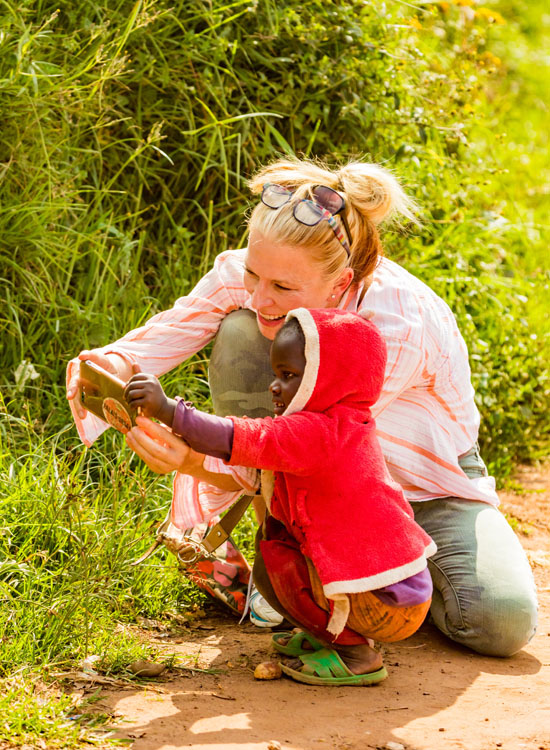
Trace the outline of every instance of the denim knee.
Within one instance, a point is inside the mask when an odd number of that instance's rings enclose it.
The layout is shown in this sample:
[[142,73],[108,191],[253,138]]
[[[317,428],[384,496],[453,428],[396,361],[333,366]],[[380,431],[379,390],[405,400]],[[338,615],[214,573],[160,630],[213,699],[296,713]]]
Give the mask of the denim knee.
[[[478,604],[470,601],[467,609],[461,609],[458,618],[456,610],[448,607],[445,616],[445,623],[441,629],[453,640],[481,654],[498,657],[509,657],[523,648],[531,639],[535,632],[537,620],[537,603],[535,591],[527,589],[521,591],[497,592],[484,592]],[[437,607],[437,595],[434,599],[435,610]]]
[[537,602],[535,593],[526,590],[521,592],[505,595],[493,600],[491,613],[487,614],[488,602],[484,603],[484,614],[481,627],[481,633],[472,647],[484,654],[503,657],[511,656],[525,646],[535,634],[537,619]]
[[527,644],[534,634],[537,616],[536,590],[529,562],[518,538],[497,508],[481,502],[456,498],[444,499],[415,504],[415,518],[437,543],[438,551],[428,562],[434,585],[431,613],[436,626],[450,638],[482,654],[505,657],[515,653]]
[[273,376],[271,371],[269,354],[271,342],[260,334],[254,311],[239,309],[229,314],[223,319],[214,342],[209,367],[209,384],[215,413],[221,416],[233,415],[237,416],[262,417],[273,413],[272,401],[268,389]]

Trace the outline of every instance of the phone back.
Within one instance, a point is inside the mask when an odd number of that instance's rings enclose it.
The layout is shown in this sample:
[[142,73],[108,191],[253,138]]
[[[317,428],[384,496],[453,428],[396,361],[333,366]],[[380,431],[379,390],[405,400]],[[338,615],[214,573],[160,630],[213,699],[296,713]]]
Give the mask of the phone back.
[[134,425],[137,412],[124,398],[124,392],[125,384],[115,376],[99,367],[99,366],[88,360],[80,363],[81,392],[81,402],[86,409],[105,421],[119,431],[125,433]]

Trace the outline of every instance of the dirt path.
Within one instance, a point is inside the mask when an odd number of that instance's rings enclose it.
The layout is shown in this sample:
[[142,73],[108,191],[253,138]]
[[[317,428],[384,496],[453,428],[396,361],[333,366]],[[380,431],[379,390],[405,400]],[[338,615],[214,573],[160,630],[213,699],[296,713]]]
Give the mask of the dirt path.
[[190,747],[199,750],[267,750],[271,747],[292,750],[367,750],[378,748],[418,750],[520,750],[550,750],[550,466],[544,471],[524,468],[517,477],[523,494],[502,493],[502,504],[531,559],[539,589],[541,612],[538,634],[529,645],[512,659],[503,660],[479,656],[451,643],[429,624],[402,644],[383,648],[390,676],[383,684],[372,688],[321,688],[298,685],[286,679],[261,684],[252,678],[253,666],[267,658],[270,636],[249,625],[239,626],[221,617],[201,619],[178,638],[161,639],[173,651],[186,657],[190,666],[221,670],[216,674],[181,672],[148,689],[134,688],[106,694],[97,708],[117,715],[120,738],[133,739],[132,750],[173,750]]

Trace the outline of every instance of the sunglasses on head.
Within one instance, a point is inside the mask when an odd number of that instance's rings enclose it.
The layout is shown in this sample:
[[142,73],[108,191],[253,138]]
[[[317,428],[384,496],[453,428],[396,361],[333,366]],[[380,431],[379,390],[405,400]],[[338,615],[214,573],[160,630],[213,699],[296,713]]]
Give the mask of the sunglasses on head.
[[[312,194],[315,200],[303,199],[296,202],[293,209],[293,216],[298,222],[308,226],[315,226],[325,218],[349,257],[351,253],[351,234],[344,214],[345,200],[337,191],[325,186],[317,186],[312,189]],[[289,202],[294,194],[294,192],[283,186],[267,183],[262,187],[261,200],[263,204],[272,209],[278,209]],[[347,235],[347,241],[340,226],[334,218],[339,214]]]

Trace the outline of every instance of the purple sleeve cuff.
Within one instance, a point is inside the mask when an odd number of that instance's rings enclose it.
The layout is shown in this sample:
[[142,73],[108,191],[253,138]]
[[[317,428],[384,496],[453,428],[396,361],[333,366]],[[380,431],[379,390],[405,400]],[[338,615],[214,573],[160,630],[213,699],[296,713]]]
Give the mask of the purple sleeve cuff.
[[186,402],[180,399],[176,406],[172,426],[173,433],[184,439],[193,450],[218,458],[229,460],[232,450],[234,426],[232,420],[213,415],[197,410],[190,402]]
[[396,606],[414,606],[428,601],[432,594],[432,580],[427,567],[423,571],[399,582],[373,591],[377,598],[386,604]]

